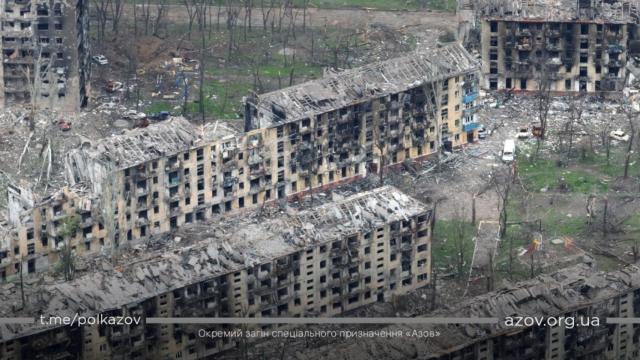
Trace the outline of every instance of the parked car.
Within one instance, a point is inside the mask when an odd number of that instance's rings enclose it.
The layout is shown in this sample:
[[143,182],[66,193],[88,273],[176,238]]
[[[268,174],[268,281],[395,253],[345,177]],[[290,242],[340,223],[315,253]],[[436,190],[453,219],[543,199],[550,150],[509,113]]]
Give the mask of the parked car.
[[62,119],[60,119],[57,123],[58,128],[62,131],[69,131],[71,128],[71,123],[66,121]]
[[486,138],[489,134],[488,130],[483,126],[485,125],[481,125],[479,128],[478,133],[478,138],[481,139],[486,139]]
[[160,111],[160,112],[149,115],[148,118],[155,121],[162,121],[168,119],[171,114],[167,111]]
[[121,82],[115,81],[109,81],[106,87],[106,91],[110,93],[116,92],[117,91],[123,88],[123,84]]
[[518,140],[519,139],[526,139],[530,137],[530,135],[529,128],[526,126],[521,126],[523,127],[519,127],[517,135]]
[[624,132],[625,131],[619,130],[615,130],[610,132],[610,138],[619,141],[625,141],[625,142],[629,140],[629,135]]
[[138,112],[135,110],[128,110],[121,116],[125,119],[136,120],[144,119],[148,116],[146,114],[142,112]]
[[514,140],[510,139],[504,141],[504,145],[502,153],[502,161],[506,162],[510,162],[514,161],[515,157],[515,144]]
[[103,55],[96,55],[92,57],[92,60],[96,63],[100,65],[107,65],[108,63],[108,59]]

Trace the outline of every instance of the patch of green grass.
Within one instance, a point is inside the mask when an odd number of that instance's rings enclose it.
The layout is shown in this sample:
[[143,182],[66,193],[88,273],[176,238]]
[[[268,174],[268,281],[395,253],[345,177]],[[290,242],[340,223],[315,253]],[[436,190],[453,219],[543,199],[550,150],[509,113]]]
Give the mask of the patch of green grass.
[[570,235],[573,236],[584,233],[587,229],[587,220],[586,216],[570,217],[552,211],[542,222],[543,229],[547,237],[554,237]]
[[[615,155],[615,159],[611,158],[609,164],[606,163],[606,159],[600,166],[600,171],[605,174],[612,177],[622,177],[624,174],[624,155],[616,156]],[[632,157],[629,168],[629,174],[631,175],[640,173],[640,164],[637,160]]]
[[[205,84],[204,95],[204,110],[206,114],[211,115],[217,118],[223,118],[232,119],[239,118],[238,112],[240,111],[240,99],[248,93],[252,88],[250,84],[237,81],[228,82],[216,81],[212,81]],[[187,111],[194,114],[200,112],[200,104],[196,101],[187,103]],[[198,99],[198,93],[192,95]]]
[[[310,0],[310,5],[314,7],[323,8],[371,8],[379,10],[407,10],[411,11],[420,10],[422,6],[421,1],[413,0]],[[456,0],[428,0],[426,4],[426,9],[437,10],[456,11]],[[303,6],[305,0],[294,0],[294,4],[297,6]]]
[[608,185],[596,176],[580,170],[569,170],[563,167],[558,167],[554,161],[546,159],[538,159],[531,162],[527,161],[523,162],[519,168],[520,175],[528,189],[532,191],[539,191],[544,188],[551,190],[555,190],[559,189],[561,185],[566,186],[566,191],[581,193],[603,193],[608,191]]
[[168,103],[160,102],[154,102],[145,109],[145,113],[149,115],[153,113],[157,113],[161,111],[172,111],[174,107],[174,105]]
[[519,248],[529,246],[532,240],[529,236],[523,236],[528,233],[522,230],[522,225],[508,225],[506,233],[504,239],[501,240],[499,244],[498,254],[497,254],[495,262],[497,266],[508,263],[509,259],[509,251],[512,247],[514,254],[517,254]]
[[[378,10],[405,10],[412,11],[421,10],[421,5],[422,1],[414,0],[293,0],[294,7],[302,8],[306,2],[309,8],[326,8],[330,9],[361,8],[370,8]],[[426,5],[427,9],[436,10],[456,11],[456,0],[428,0]],[[216,5],[220,4],[225,5],[227,0],[214,0],[213,4]],[[179,0],[170,0],[166,3],[173,4],[184,4]],[[151,3],[153,4],[161,2],[160,0],[152,0]],[[258,10],[259,4],[254,6],[254,11]],[[125,0],[129,3],[133,3],[133,0]],[[280,4],[276,2],[276,8]]]
[[459,247],[460,247],[456,240],[458,235],[459,227],[462,226],[464,232],[463,241],[465,268],[465,272],[468,271],[473,254],[474,245],[473,238],[476,232],[475,228],[471,223],[465,222],[462,223],[456,220],[437,220],[435,226],[432,247],[432,251],[433,267],[440,269],[447,269],[446,272],[456,272],[457,270]]
[[593,254],[589,254],[594,257],[599,270],[607,272],[618,270],[622,268],[625,264],[619,260],[610,256],[601,255],[591,253]]
[[623,223],[630,230],[640,231],[640,214],[635,214],[631,216]]
[[264,66],[260,67],[260,72],[261,76],[275,78],[281,77],[287,83],[292,69],[294,70],[294,78],[301,76],[312,77],[317,78],[322,75],[322,69],[320,66],[309,64],[297,64],[294,66],[289,66],[285,67],[280,65],[272,65]]

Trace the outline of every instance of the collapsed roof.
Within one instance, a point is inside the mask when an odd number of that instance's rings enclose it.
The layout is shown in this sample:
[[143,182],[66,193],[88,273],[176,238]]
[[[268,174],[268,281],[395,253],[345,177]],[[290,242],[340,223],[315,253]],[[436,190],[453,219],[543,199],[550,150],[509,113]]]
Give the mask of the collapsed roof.
[[[510,285],[504,288],[469,299],[450,310],[430,315],[434,317],[453,317],[457,318],[476,317],[480,318],[493,317],[503,319],[507,316],[535,316],[539,317],[556,316],[597,303],[601,303],[618,295],[638,289],[640,285],[640,269],[634,266],[610,273],[599,272],[585,263],[576,266],[563,269],[551,274],[541,275],[534,279]],[[522,329],[507,326],[503,323],[482,325],[478,324],[452,325],[395,325],[385,328],[393,332],[401,330],[403,334],[412,330],[440,332],[440,336],[427,339],[416,337],[388,337],[362,338],[357,341],[336,340],[329,346],[302,349],[298,358],[305,359],[329,359],[334,360],[383,358],[389,359],[425,358],[446,354],[465,347],[479,341],[504,334],[517,332]]]
[[121,134],[98,140],[94,143],[84,143],[81,148],[70,151],[72,157],[78,154],[83,154],[102,163],[111,165],[115,169],[124,169],[162,157],[169,156],[185,151],[203,142],[209,142],[238,134],[235,130],[222,122],[208,123],[203,126],[197,126],[192,124],[183,117],[174,117],[170,119],[142,128],[137,128]]
[[477,0],[475,4],[476,9],[480,15],[511,20],[550,21],[566,22],[579,20],[588,21],[598,21],[620,23],[637,22],[640,0],[613,0],[609,1],[599,0],[528,0],[524,1],[502,0]]
[[[17,285],[12,283],[0,285],[0,317],[31,316],[72,316],[76,314],[88,316],[134,304],[167,292],[242,269],[247,266],[270,262],[274,259],[317,244],[333,241],[360,231],[375,229],[383,224],[422,214],[428,211],[423,204],[392,187],[387,186],[319,206],[309,210],[297,211],[290,208],[286,215],[276,211],[264,216],[256,212],[236,216],[215,218],[215,225],[200,223],[180,229],[175,240],[166,236],[152,241],[146,249],[132,249],[130,253],[121,254],[124,264],[116,269],[99,257],[90,261],[95,263],[87,266],[89,272],[71,281],[40,285],[36,283],[25,285],[27,304],[25,310],[15,310],[21,308],[20,291]],[[12,325],[0,324],[0,342],[46,330],[42,325]]]
[[383,96],[404,91],[424,84],[441,80],[476,69],[480,65],[464,48],[461,44],[456,43],[435,49],[419,50],[404,56],[336,73],[318,80],[311,81],[258,96],[247,101],[253,102],[257,110],[260,123],[255,125],[261,128],[268,127],[313,116]]

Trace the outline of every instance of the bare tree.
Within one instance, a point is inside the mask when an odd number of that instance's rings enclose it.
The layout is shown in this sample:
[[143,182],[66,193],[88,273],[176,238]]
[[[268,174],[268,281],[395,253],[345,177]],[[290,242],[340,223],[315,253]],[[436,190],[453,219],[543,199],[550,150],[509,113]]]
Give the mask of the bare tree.
[[166,16],[166,13],[168,10],[167,0],[159,0],[155,5],[156,14],[154,19],[153,26],[153,31],[151,35],[158,36],[161,28],[164,23],[164,20]]
[[[537,138],[536,151],[535,155],[537,159],[542,143],[546,137],[547,129],[547,120],[551,103],[551,92],[552,74],[555,72],[550,63],[551,60],[546,49],[542,49],[536,59],[537,71],[536,81],[537,85],[536,102],[536,107],[540,129],[540,134]],[[545,26],[542,33],[542,43],[546,45],[548,28]]]
[[108,15],[112,0],[93,0],[95,11],[96,16],[98,23],[98,39],[101,43],[104,40],[105,36],[106,25],[108,20]]
[[240,12],[240,7],[232,0],[227,0],[226,7],[226,15],[227,13],[226,25],[228,36],[227,57],[228,61],[230,59],[234,49],[238,46],[236,46],[237,38],[236,34],[237,28],[237,24]]
[[244,40],[246,43],[247,39],[247,32],[252,30],[252,18],[253,0],[242,0],[243,10],[243,34]]
[[151,0],[142,0],[141,5],[141,10],[144,23],[144,34],[147,35],[149,34],[149,30],[151,18]]
[[638,112],[633,109],[628,108],[624,110],[627,117],[629,132],[629,138],[625,155],[624,166],[624,171],[623,178],[627,180],[629,173],[630,162],[633,151],[634,142],[636,137],[637,127],[636,123],[638,118]]
[[269,19],[275,6],[276,0],[270,0],[270,4],[266,6],[265,5],[265,0],[261,0],[260,8],[261,8],[263,26],[263,30],[267,32],[269,21]]
[[485,273],[486,279],[487,280],[486,285],[487,292],[493,291],[494,289],[495,276],[494,255],[496,255],[492,252],[489,253],[488,273],[489,274]]
[[[199,108],[201,116],[201,121],[203,126],[205,123],[205,99],[204,88],[205,66],[205,51],[206,45],[204,33],[205,32],[201,31],[201,46],[200,53],[199,76]],[[202,10],[199,15],[204,19],[204,13]]]
[[573,151],[574,141],[576,133],[576,126],[581,123],[583,111],[582,101],[578,98],[574,98],[570,105],[569,116],[567,120],[563,126],[563,130],[559,133],[560,139],[560,145],[562,149],[566,152],[567,157],[571,157]]
[[39,46],[34,46],[30,51],[34,65],[26,65],[21,68],[29,93],[30,107],[30,113],[27,117],[30,134],[18,160],[17,171],[20,173],[24,157],[28,150],[35,133],[35,124],[40,102],[40,98],[44,89],[49,94],[52,90],[54,85],[52,68],[53,62],[53,58],[49,56],[45,58],[43,54],[43,49]]
[[500,235],[501,239],[505,237],[507,229],[509,197],[514,178],[513,177],[514,174],[512,166],[503,166],[496,169],[493,173],[491,177],[490,183],[499,198],[498,209],[499,213]]
[[[197,0],[183,0],[183,4],[187,12],[188,18],[188,22],[187,39],[191,40],[193,25],[198,15],[199,9]],[[205,3],[202,0],[201,3]]]
[[586,202],[587,221],[587,225],[592,225],[595,215],[594,205],[596,197],[592,194],[590,194]]
[[137,7],[137,1],[139,0],[132,0],[133,14],[133,18],[134,34],[134,38],[137,38],[138,32],[138,26]]
[[307,11],[309,3],[309,0],[302,0],[303,18],[303,22],[302,26],[303,32],[306,32],[307,20]]
[[260,65],[258,61],[254,59],[251,59],[251,71],[253,79],[253,91],[257,93],[259,93],[263,91],[264,87],[262,81],[260,77]]
[[120,21],[123,12],[124,6],[124,0],[110,0],[111,18],[112,25],[112,29],[113,33],[118,34]]
[[603,213],[602,220],[603,218],[602,225],[602,232],[604,237],[606,238],[608,234],[609,230],[608,220],[609,218],[609,200],[607,196],[604,197]]

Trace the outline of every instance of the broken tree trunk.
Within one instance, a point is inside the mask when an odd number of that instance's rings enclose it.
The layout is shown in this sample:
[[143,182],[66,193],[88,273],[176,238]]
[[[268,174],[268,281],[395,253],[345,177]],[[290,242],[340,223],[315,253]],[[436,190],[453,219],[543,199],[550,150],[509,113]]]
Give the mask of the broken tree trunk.
[[51,143],[49,140],[48,145],[48,152],[47,150],[48,156],[48,161],[46,177],[45,183],[45,187],[44,191],[46,192],[47,188],[48,190],[49,181],[51,173],[52,165],[52,154]]
[[42,177],[44,173],[45,164],[49,164],[47,166],[46,178],[45,183],[45,191],[47,189],[51,171],[52,164],[51,163],[52,157],[51,142],[50,138],[46,138],[46,145],[41,154],[44,153],[42,160],[42,164],[40,170],[39,176],[36,183],[36,188],[41,183]]
[[437,279],[437,273],[436,271],[432,271],[432,287],[431,298],[431,302],[430,307],[431,305],[431,310],[435,310],[436,306],[437,294],[437,289],[436,285]]
[[590,194],[588,199],[587,200],[586,208],[587,216],[587,224],[590,225],[593,223],[594,214],[593,209],[593,205],[595,200],[595,196],[592,194]]
[[472,196],[472,216],[471,221],[473,226],[475,227],[476,225],[476,199],[477,195],[475,192]]
[[602,230],[603,234],[606,238],[608,231],[607,219],[608,215],[608,198],[606,197],[605,196],[604,201],[603,217]]
[[34,135],[34,131],[31,131],[28,138],[26,143],[20,156],[18,162],[18,168],[17,173],[20,174],[22,162],[23,162],[24,155],[25,155],[27,151],[31,141]]

